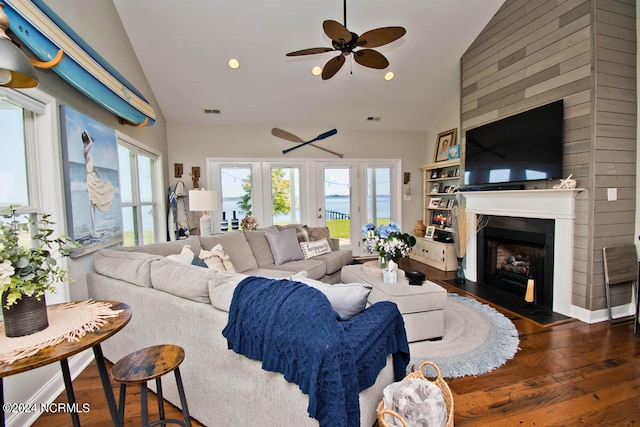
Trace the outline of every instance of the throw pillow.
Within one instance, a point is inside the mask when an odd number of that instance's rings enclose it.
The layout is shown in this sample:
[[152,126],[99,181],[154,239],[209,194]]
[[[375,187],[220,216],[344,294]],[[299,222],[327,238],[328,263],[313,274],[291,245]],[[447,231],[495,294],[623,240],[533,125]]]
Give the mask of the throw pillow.
[[308,227],[309,235],[309,241],[316,241],[324,238],[329,239],[330,235],[328,227],[310,227],[309,229]]
[[331,248],[327,239],[326,238],[317,241],[307,242],[301,242],[300,246],[306,260],[317,256],[331,252]]
[[296,227],[296,235],[299,243],[310,241],[309,236],[308,226],[304,225],[300,227]]
[[269,244],[276,265],[280,265],[289,261],[300,260],[305,259],[296,236],[296,229],[287,229],[289,230],[284,230],[277,233],[266,233],[265,236]]
[[191,265],[197,266],[199,267],[208,268],[207,264],[202,259],[197,256],[194,256],[192,262],[191,260]]
[[365,309],[368,297],[372,289],[372,285],[359,283],[336,284],[332,285],[319,281],[307,278],[305,271],[292,276],[288,279],[303,283],[316,289],[323,293],[329,301],[332,307],[338,314],[341,320],[347,320],[361,312]]
[[224,250],[221,244],[218,244],[209,251],[202,249],[200,253],[199,257],[204,261],[208,268],[213,269],[219,271],[223,271],[236,272],[235,268],[231,261],[229,256]]
[[173,261],[178,262],[182,264],[191,264],[195,255],[192,250],[190,245],[184,245],[182,248],[181,253],[179,254],[168,255],[167,258]]

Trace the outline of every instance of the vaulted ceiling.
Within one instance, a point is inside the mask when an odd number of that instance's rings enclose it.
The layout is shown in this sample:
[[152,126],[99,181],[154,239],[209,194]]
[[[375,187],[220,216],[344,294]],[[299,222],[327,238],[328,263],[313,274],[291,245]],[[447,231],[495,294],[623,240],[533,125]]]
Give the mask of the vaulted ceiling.
[[[292,58],[284,56],[287,52],[314,47],[331,47],[331,41],[323,32],[322,21],[331,19],[344,24],[343,0],[191,0],[179,2],[174,0],[113,0],[128,36],[167,121],[171,122],[242,126],[306,127],[385,130],[429,130],[457,101],[459,94],[459,59],[501,5],[504,0],[347,0],[347,29],[358,34],[378,27],[403,26],[407,32],[403,38],[376,49],[391,62],[387,70],[373,70],[357,64],[349,56],[345,65],[333,78],[324,81],[309,72],[314,65],[323,66],[336,52]],[[233,71],[227,65],[227,59],[234,57],[240,61],[241,67]],[[395,71],[396,78],[387,82],[383,78],[386,71]],[[219,109],[221,114],[205,114],[203,109]],[[368,117],[379,117],[380,121],[370,121]]]

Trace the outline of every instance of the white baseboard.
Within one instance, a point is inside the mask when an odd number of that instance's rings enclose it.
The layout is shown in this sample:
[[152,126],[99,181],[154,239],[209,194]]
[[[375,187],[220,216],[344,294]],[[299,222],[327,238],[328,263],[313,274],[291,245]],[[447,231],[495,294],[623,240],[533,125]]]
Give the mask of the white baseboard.
[[[61,370],[57,370],[59,371],[47,381],[44,386],[35,392],[27,402],[21,402],[26,404],[26,407],[38,407],[42,404],[53,402],[65,389]],[[72,379],[76,378],[88,365],[94,359],[93,350],[87,350],[68,359],[70,372]],[[15,412],[6,417],[5,424],[8,427],[20,427],[32,425],[39,416],[40,412]],[[76,402],[80,405],[87,402]]]
[[[606,309],[591,311],[575,306],[571,306],[571,316],[580,320],[586,323],[592,324],[605,321],[609,321],[608,310]],[[629,303],[623,305],[612,307],[612,314],[614,319],[634,315],[635,308],[633,303]]]

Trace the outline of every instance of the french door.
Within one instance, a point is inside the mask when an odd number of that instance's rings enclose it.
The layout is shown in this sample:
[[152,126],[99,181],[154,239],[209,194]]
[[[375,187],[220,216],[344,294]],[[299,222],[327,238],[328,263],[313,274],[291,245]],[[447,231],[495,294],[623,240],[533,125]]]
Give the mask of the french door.
[[318,224],[328,226],[331,236],[340,239],[340,248],[351,249],[356,256],[368,255],[361,247],[362,234],[361,229],[364,224],[371,223],[377,225],[390,222],[399,222],[400,216],[399,202],[400,190],[398,173],[399,167],[398,162],[357,161],[359,162],[329,162],[319,164],[317,178],[317,205],[315,209]]

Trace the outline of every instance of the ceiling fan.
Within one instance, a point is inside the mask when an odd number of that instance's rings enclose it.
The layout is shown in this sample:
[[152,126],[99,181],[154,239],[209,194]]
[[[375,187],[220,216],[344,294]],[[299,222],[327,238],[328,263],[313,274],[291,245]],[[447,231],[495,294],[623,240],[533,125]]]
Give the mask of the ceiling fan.
[[344,26],[335,20],[324,20],[323,25],[324,32],[332,41],[333,48],[323,47],[305,49],[287,53],[286,56],[299,56],[339,51],[339,55],[328,61],[322,71],[322,79],[327,80],[334,76],[346,62],[345,56],[352,54],[357,63],[366,67],[377,69],[384,69],[390,64],[385,56],[371,48],[378,47],[392,42],[402,37],[406,32],[405,28],[396,26],[378,28],[366,32],[359,36],[347,29],[346,8],[346,0],[344,0]]
[[336,134],[338,130],[334,129],[321,134],[314,138],[308,141],[305,141],[297,136],[291,133],[281,129],[277,128],[273,128],[271,132],[273,136],[279,137],[288,141],[299,143],[299,144],[295,146],[288,149],[283,150],[283,155],[291,151],[306,145],[309,145],[337,156],[343,159],[343,154],[338,153],[317,145],[313,144],[313,142],[327,138]]

